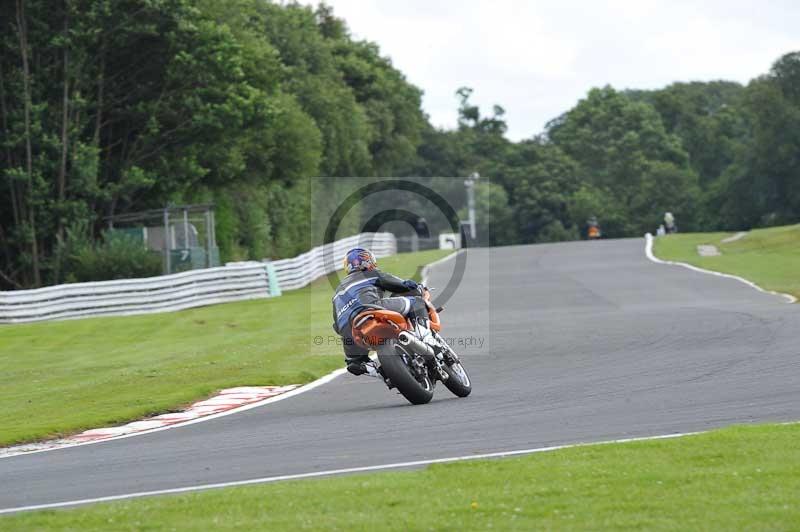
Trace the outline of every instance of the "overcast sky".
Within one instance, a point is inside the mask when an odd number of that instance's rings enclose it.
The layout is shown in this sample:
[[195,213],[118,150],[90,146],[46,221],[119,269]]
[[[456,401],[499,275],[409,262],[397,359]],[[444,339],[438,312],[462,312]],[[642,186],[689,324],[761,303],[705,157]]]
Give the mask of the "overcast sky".
[[455,128],[458,104],[453,92],[462,85],[474,88],[473,100],[488,114],[495,103],[506,108],[510,139],[518,140],[541,132],[546,122],[573,106],[591,87],[609,84],[616,88],[659,88],[674,81],[726,79],[744,83],[768,70],[772,62],[787,51],[800,50],[800,0],[725,1],[641,0],[583,1],[459,0],[325,0],[349,26],[354,37],[375,42],[409,80],[424,91],[423,106],[435,126]]

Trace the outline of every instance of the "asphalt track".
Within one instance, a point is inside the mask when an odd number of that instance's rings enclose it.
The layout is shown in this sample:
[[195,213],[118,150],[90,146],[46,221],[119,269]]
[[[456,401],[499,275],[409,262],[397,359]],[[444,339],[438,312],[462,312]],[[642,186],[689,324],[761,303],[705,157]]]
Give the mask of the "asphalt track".
[[[273,404],[202,423],[115,441],[0,459],[0,509],[291,474],[520,449],[701,430],[738,423],[800,420],[800,305],[787,305],[782,298],[759,292],[738,282],[646,260],[643,239],[469,250],[465,275],[443,316],[445,336],[455,339],[473,379],[474,393],[467,399],[456,399],[441,386],[430,405],[411,406],[376,380],[343,376],[306,393]],[[443,287],[455,263],[451,260],[432,270],[430,285]]]

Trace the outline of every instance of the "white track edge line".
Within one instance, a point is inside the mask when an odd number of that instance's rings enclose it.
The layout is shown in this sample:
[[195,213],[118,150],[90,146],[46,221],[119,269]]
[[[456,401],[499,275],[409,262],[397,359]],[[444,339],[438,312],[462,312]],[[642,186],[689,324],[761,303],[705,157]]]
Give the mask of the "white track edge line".
[[[312,382],[287,392],[253,403],[198,418],[151,429],[90,441],[73,443],[29,451],[22,451],[0,455],[0,459],[29,455],[106,442],[144,435],[207,421],[221,417],[231,415],[285,399],[305,392],[327,383],[346,372],[346,368],[340,368]],[[422,278],[424,284],[430,268],[453,258],[464,250],[456,250],[456,251],[423,267]]]
[[427,281],[430,273],[430,269],[456,257],[460,253],[464,252],[464,248],[453,251],[454,252],[446,256],[431,263],[425,265],[421,273],[421,280],[422,284],[427,286]]
[[[19,512],[49,509],[162,495],[186,493],[213,489],[261,484],[290,480],[297,480],[355,473],[379,471],[475,460],[519,456],[575,448],[679,438],[710,433],[720,429],[720,427],[707,430],[618,439],[595,442],[585,442],[527,449],[495,452],[434,459],[413,461],[329,470],[323,471],[267,477],[238,481],[190,486],[117,495],[11,508],[0,509],[0,515]],[[797,425],[798,421],[779,422],[777,425]]]
[[235,414],[289,398],[311,390],[327,383],[346,372],[345,368],[340,368],[316,380],[286,392],[252,403],[194,419],[136,432],[90,441],[72,443],[54,447],[29,451],[21,451],[4,455],[0,455],[0,459],[10,458],[60,450],[69,448],[103,443],[133,437],[135,437],[212,420],[217,418]]
[[388,470],[483,459],[500,458],[554,451],[572,448],[678,438],[704,434],[710,431],[701,431],[628,438],[596,442],[586,442],[535,448],[441,458],[337,469],[305,473],[283,475],[245,480],[216,483],[131,493],[19,507],[0,509],[0,515],[26,511],[42,510],[152,496],[176,494],[214,489],[270,483],[281,481],[296,480],[345,474]]
[[797,298],[792,295],[764,289],[755,283],[739,276],[705,269],[687,263],[676,261],[665,260],[655,257],[652,250],[654,241],[652,234],[646,232],[645,237],[646,241],[645,250],[646,255],[649,260],[655,263],[669,265],[681,266],[694,271],[736,280],[745,284],[763,293],[779,296],[785,298],[789,304],[797,302]]

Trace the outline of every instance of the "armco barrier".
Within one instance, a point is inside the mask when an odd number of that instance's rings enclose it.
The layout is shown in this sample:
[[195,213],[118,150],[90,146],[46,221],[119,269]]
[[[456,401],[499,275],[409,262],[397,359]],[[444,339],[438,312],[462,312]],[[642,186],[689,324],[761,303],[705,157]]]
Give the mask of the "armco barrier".
[[267,273],[264,265],[257,262],[190,271],[164,276],[150,278],[70,284],[23,291],[0,292],[0,323],[14,323],[109,315],[128,315],[179,310],[216,303],[264,297],[269,297]]
[[293,258],[274,261],[271,264],[275,269],[281,290],[290,290],[300,288],[307,285],[320,277],[343,267],[342,259],[347,250],[353,247],[364,247],[370,249],[378,258],[395,254],[397,249],[395,236],[390,233],[364,233],[339,240],[327,245],[316,247],[305,253]]
[[[366,233],[340,240],[328,245],[315,248],[295,258],[278,260],[267,264],[258,262],[233,263],[225,266],[150,278],[70,284],[27,290],[0,292],[0,323],[17,323],[112,315],[118,316],[173,311],[218,303],[268,297],[280,294],[280,290],[290,290],[304,286],[323,275],[341,267],[341,257],[348,248],[358,245],[370,246],[378,257],[396,253],[395,237],[389,233]],[[328,266],[322,255],[332,250]],[[277,279],[270,279],[269,272],[274,272]]]

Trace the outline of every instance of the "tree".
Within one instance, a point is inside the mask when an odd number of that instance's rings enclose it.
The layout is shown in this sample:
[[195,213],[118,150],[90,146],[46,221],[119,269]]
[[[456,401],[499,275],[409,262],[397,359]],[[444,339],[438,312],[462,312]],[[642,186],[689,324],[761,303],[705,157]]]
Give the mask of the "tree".
[[[625,236],[639,233],[651,227],[654,220],[658,220],[665,206],[680,218],[691,221],[695,213],[688,207],[687,198],[696,192],[696,175],[689,166],[687,154],[682,147],[680,139],[666,131],[659,115],[651,105],[633,100],[609,87],[591,90],[587,97],[550,127],[548,134],[551,141],[579,164],[583,180],[588,190],[602,191],[622,212],[625,221],[618,227],[609,228],[605,224],[607,236]],[[596,217],[604,218],[604,212],[595,212]]]
[[[513,212],[508,200],[508,196],[503,187],[495,183],[484,181],[475,184],[476,226],[479,245],[489,246],[504,245],[515,241],[516,232],[513,222]],[[460,212],[460,219],[467,220],[466,208]]]
[[741,106],[744,89],[739,83],[719,81],[706,83],[697,82],[672,84],[664,89],[640,94],[640,98],[652,104],[659,113],[667,131],[679,137],[683,147],[689,155],[690,166],[698,175],[700,185],[705,188],[720,176],[733,161],[738,144],[746,140],[747,130]]
[[505,180],[510,186],[518,243],[532,243],[542,241],[552,241],[558,238],[571,239],[578,237],[577,229],[582,221],[576,224],[569,211],[569,206],[580,182],[580,172],[578,164],[556,146],[548,143],[541,138],[521,142],[514,147],[507,166]]
[[771,225],[794,222],[800,214],[800,161],[797,156],[800,151],[800,104],[792,101],[794,88],[783,86],[774,74],[752,81],[747,88],[744,106],[751,129],[750,136],[724,177],[722,184],[715,189],[712,201],[719,206],[726,225],[747,228],[756,225]]
[[333,52],[337,68],[342,74],[344,81],[352,91],[359,105],[364,109],[369,130],[369,149],[372,161],[372,171],[374,175],[391,176],[413,156],[421,140],[421,134],[425,119],[421,110],[421,91],[407,82],[402,74],[394,68],[389,60],[380,56],[378,47],[373,43],[353,41],[341,38],[333,42]]
[[99,238],[105,216],[178,202],[217,201],[220,205],[222,255],[224,259],[274,256],[299,251],[308,245],[308,224],[312,211],[307,190],[309,176],[390,174],[413,157],[425,122],[420,107],[420,91],[408,83],[373,44],[352,41],[345,25],[327,8],[312,9],[296,5],[281,6],[254,0],[233,0],[224,4],[207,0],[65,0],[55,3],[38,0],[6,0],[0,19],[0,107],[2,139],[0,151],[0,286],[23,287],[64,280],[65,230],[79,220],[87,238]]

